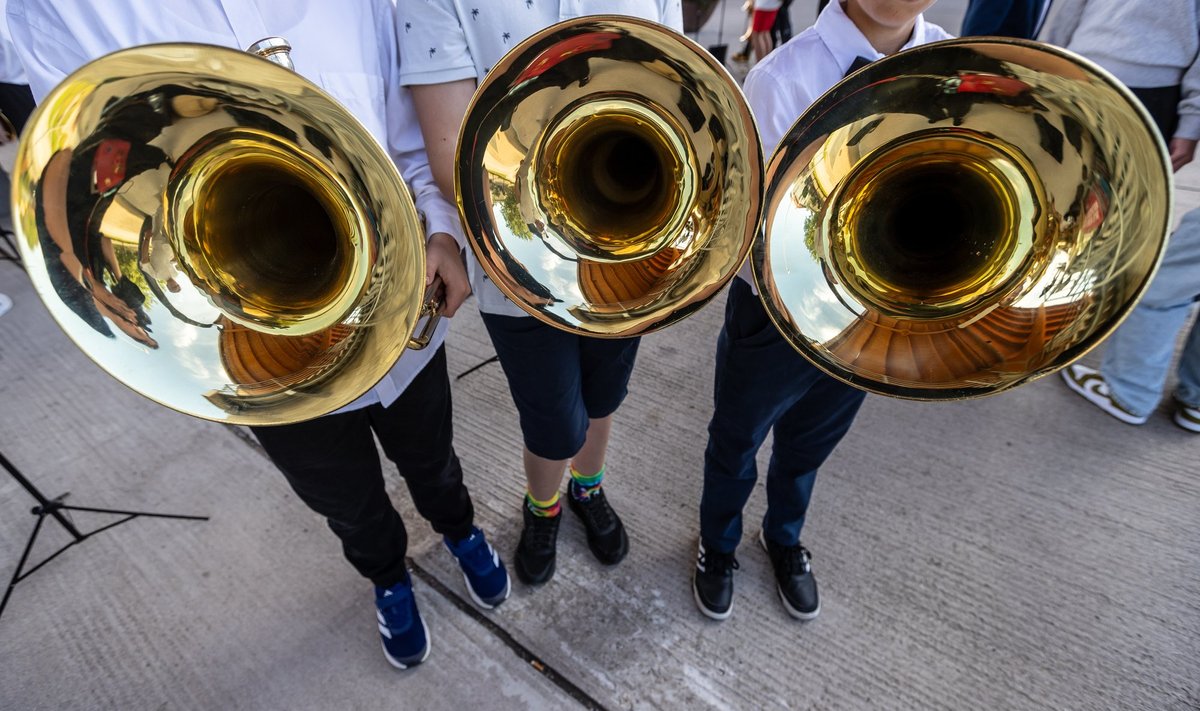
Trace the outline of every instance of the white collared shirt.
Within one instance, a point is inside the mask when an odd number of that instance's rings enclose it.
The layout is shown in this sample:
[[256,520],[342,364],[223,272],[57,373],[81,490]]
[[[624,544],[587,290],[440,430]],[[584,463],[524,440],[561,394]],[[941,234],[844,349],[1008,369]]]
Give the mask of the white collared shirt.
[[[409,93],[398,85],[396,41],[391,0],[100,0],[8,0],[7,19],[14,43],[36,99],[40,100],[70,72],[90,61],[118,49],[158,42],[197,42],[242,49],[267,36],[282,36],[290,42],[296,71],[318,85],[346,107],[389,152],[412,191],[417,208],[426,215],[428,233],[460,234],[458,211],[443,198],[433,180]],[[356,409],[375,403],[392,404],[431,359],[445,339],[448,323],[444,318],[426,350],[406,352],[373,389],[340,411]]]
[[28,83],[23,67],[15,52],[4,16],[6,0],[0,0],[0,82],[19,85]]
[[[794,122],[825,92],[843,79],[856,58],[861,57],[873,61],[883,58],[846,14],[840,2],[835,0],[827,5],[814,24],[768,55],[748,73],[743,88],[758,126],[764,154],[769,162],[771,156]],[[953,37],[938,25],[926,22],[922,16],[918,16],[910,39],[901,50]],[[748,261],[737,274],[754,287],[751,269]]]
[[[595,14],[617,14],[652,20],[682,32],[681,0],[398,0],[396,19],[401,52],[400,83],[406,86],[436,84],[469,79],[481,80],[492,66],[521,41],[557,22]],[[511,316],[528,315],[512,302],[493,284],[468,249],[468,265],[479,308],[482,312]]]

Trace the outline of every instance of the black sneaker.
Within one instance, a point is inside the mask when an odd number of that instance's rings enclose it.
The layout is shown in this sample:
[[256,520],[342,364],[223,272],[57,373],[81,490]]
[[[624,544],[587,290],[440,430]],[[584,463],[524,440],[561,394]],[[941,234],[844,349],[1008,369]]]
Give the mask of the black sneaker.
[[702,613],[711,619],[723,620],[729,617],[732,611],[733,593],[733,571],[740,567],[733,553],[707,552],[702,540],[699,545],[697,562],[693,578],[693,590],[696,603]]
[[551,517],[539,516],[530,511],[528,505],[522,504],[524,525],[513,560],[515,572],[521,581],[530,585],[536,585],[544,583],[552,577],[555,570],[556,542],[561,514]]
[[596,489],[583,501],[577,500],[574,493],[575,485],[572,481],[567,497],[570,509],[579,516],[585,526],[589,548],[595,557],[602,563],[609,565],[616,565],[628,554],[628,538],[624,527],[620,519],[608,503],[602,487]]
[[810,565],[811,556],[808,550],[798,543],[793,546],[783,546],[767,540],[764,532],[760,529],[760,541],[770,560],[777,583],[777,588],[784,607],[792,617],[803,620],[810,620],[816,618],[820,611],[820,605],[817,584]]

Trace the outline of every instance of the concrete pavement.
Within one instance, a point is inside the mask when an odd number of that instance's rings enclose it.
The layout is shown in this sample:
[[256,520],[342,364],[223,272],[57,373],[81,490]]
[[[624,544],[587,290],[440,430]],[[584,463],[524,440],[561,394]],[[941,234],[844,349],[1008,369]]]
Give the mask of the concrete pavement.
[[[607,490],[631,532],[630,557],[611,570],[592,560],[578,522],[565,513],[557,576],[540,590],[514,583],[513,597],[494,613],[473,612],[451,558],[409,505],[402,481],[391,477],[390,490],[409,524],[418,598],[435,643],[426,665],[398,673],[379,654],[369,587],[342,561],[336,538],[297,499],[244,432],[167,412],[104,375],[53,325],[19,269],[0,261],[0,289],[15,305],[0,321],[0,450],[49,496],[70,490],[72,504],[211,515],[210,522],[134,519],[75,547],[19,585],[0,623],[0,709],[422,709],[603,708],[826,709],[1190,709],[1200,707],[1200,441],[1172,425],[1166,405],[1142,428],[1128,427],[1089,407],[1052,377],[1000,396],[962,403],[922,404],[870,396],[854,428],[822,472],[806,534],[823,591],[823,615],[804,625],[786,617],[774,593],[764,553],[749,539],[741,549],[734,616],[722,624],[698,614],[688,586],[695,546],[699,473],[710,406],[713,349],[723,298],[682,324],[644,340],[629,399],[617,417]],[[506,559],[517,542],[522,485],[516,416],[498,365],[490,364],[454,382],[456,440],[481,523]],[[33,522],[27,493],[0,474],[0,580],[7,580]],[[455,320],[449,351],[452,375],[463,373],[493,353],[477,313],[470,305]],[[1200,205],[1200,168],[1182,174],[1177,198],[1183,208]],[[49,524],[34,557],[67,541],[61,530]],[[761,484],[748,508],[748,526],[761,517],[765,502]],[[113,519],[79,514],[80,527],[90,529]]]

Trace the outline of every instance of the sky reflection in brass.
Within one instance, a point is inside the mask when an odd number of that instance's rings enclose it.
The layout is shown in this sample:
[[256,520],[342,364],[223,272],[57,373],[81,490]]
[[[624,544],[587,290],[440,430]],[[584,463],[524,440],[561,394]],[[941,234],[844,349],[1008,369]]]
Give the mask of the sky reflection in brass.
[[244,52],[204,45],[170,43],[123,50],[94,61],[68,77],[41,104],[26,128],[17,161],[13,200],[22,255],[36,288],[60,326],[96,363],[133,389],[176,410],[208,419],[240,424],[276,424],[312,418],[346,405],[374,385],[402,353],[423,301],[424,239],[415,207],[393,163],[373,136],[338,103],[297,73]]
[[753,246],[751,261],[768,313],[792,345],[826,373],[865,390],[912,399],[960,399],[999,392],[1061,368],[1104,339],[1136,303],[1158,265],[1170,222],[1172,176],[1164,144],[1142,106],[1105,71],[1070,53],[1030,42],[994,39],[945,41],[909,50],[870,64],[827,92],[795,123],[769,163],[766,181],[764,230]]
[[706,50],[665,27],[633,18],[595,16],[554,25],[520,44],[492,69],[477,91],[461,132],[456,180],[461,209],[473,249],[491,280],[523,309],[553,326],[580,334],[613,337],[634,336],[662,328],[694,312],[710,300],[744,262],[759,217],[763,161],[757,133],[739,87]]

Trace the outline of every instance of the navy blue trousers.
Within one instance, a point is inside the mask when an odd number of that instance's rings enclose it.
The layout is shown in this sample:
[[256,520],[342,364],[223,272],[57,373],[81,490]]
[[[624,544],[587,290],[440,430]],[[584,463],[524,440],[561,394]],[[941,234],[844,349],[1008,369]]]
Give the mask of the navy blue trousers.
[[770,430],[774,427],[774,444],[767,475],[768,508],[762,525],[768,540],[791,546],[799,541],[818,469],[850,428],[865,394],[826,375],[798,354],[784,339],[770,321],[759,299],[743,280],[735,279],[728,296],[725,324],[718,338],[715,375],[714,408],[705,455],[704,480],[700,509],[702,539],[706,549],[733,553],[742,538],[742,513],[757,481],[756,455]]

